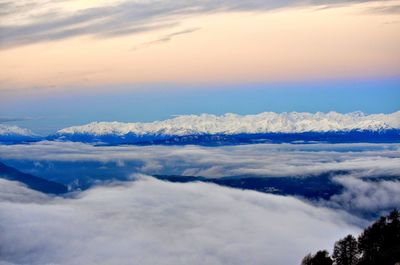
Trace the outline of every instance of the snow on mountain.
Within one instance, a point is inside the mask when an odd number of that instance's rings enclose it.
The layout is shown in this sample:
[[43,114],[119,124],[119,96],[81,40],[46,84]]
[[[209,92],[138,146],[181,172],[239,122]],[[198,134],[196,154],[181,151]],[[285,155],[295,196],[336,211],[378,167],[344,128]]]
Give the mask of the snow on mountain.
[[0,124],[0,136],[36,136],[33,132],[28,129],[19,127],[14,125],[10,125]]
[[57,135],[64,135],[83,134],[99,136],[106,135],[116,135],[120,136],[128,134],[143,135],[174,135],[179,136],[197,134],[233,134],[274,133],[328,132],[359,130],[368,130],[373,131],[391,129],[400,129],[400,111],[390,114],[377,114],[367,115],[361,112],[355,112],[344,114],[335,112],[323,113],[319,112],[315,113],[301,113],[297,112],[281,113],[266,112],[254,115],[239,115],[230,113],[220,116],[208,114],[194,115],[184,115],[162,121],[158,121],[147,123],[98,122],[93,122],[85,125],[66,128],[58,131]]

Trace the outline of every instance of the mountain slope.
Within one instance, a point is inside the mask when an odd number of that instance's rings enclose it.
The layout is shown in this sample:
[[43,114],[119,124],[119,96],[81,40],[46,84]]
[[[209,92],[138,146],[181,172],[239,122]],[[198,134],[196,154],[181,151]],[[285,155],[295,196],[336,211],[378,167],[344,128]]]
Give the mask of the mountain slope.
[[206,114],[181,116],[168,120],[145,123],[97,122],[93,122],[85,125],[66,128],[47,138],[49,140],[61,140],[94,143],[154,145],[152,144],[169,145],[193,144],[198,145],[224,145],[262,143],[309,142],[349,143],[360,142],[382,143],[389,142],[400,142],[400,113],[367,115],[357,112],[342,114],[334,112],[324,113],[278,113],[267,112],[254,115],[247,115],[243,116],[232,114],[227,114],[220,116]]
[[189,144],[211,146],[262,143],[311,143],[316,142],[339,143],[377,143],[400,142],[400,111],[389,114],[376,114],[368,115],[358,112],[343,114],[335,112],[323,113],[300,113],[296,112],[284,113],[266,112],[254,115],[245,115],[227,114],[220,116],[207,114],[195,115],[184,115],[162,121],[146,123],[98,122],[94,122],[84,125],[65,128],[48,137],[41,137],[34,134],[29,130],[13,126],[0,125],[0,143],[6,144],[23,143],[45,140],[70,141],[111,145],[127,144],[146,145],[185,145]]
[[10,125],[0,124],[0,143],[11,143],[26,142],[30,142],[39,140],[41,137],[35,134],[31,131],[25,128],[17,127],[19,126]]
[[2,178],[13,181],[17,181],[22,183],[26,185],[30,188],[44,193],[57,194],[62,194],[68,192],[67,187],[61,184],[51,181],[46,180],[29,174],[26,174],[4,164],[0,162],[0,178]]

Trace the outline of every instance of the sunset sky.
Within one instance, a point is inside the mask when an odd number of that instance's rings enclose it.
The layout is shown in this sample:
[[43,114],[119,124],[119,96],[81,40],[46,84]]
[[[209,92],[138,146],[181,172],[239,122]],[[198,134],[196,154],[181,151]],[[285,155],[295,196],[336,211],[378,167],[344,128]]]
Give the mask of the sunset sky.
[[113,120],[140,121],[166,118],[172,115],[209,112],[219,114],[227,112],[250,113],[265,111],[338,111],[393,112],[400,108],[400,1],[342,1],[338,0],[312,1],[261,1],[256,0],[190,1],[100,1],[78,0],[70,1],[56,0],[16,1],[0,0],[0,119],[46,132],[68,125],[97,120]]

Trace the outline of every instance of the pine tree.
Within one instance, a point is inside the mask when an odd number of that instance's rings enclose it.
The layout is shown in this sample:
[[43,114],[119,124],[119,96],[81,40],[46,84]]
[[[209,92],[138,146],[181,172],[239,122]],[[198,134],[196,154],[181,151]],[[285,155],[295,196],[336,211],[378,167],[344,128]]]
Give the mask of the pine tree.
[[391,265],[400,261],[400,218],[398,210],[394,210],[387,216],[382,217],[369,227],[365,229],[358,239],[358,246],[361,253],[361,258],[360,265],[373,265],[377,264],[384,265]]
[[303,258],[301,265],[332,265],[333,263],[333,262],[329,255],[328,251],[324,250],[320,251],[319,251],[314,255],[309,254]]
[[364,230],[357,240],[351,235],[349,235],[335,243],[332,258],[331,258],[326,250],[319,251],[314,255],[309,254],[303,258],[302,265],[332,265],[334,260],[334,265],[387,265],[400,264],[400,214],[398,210],[393,210],[389,215],[380,217],[378,220]]
[[334,249],[332,257],[335,262],[336,265],[353,265],[357,263],[359,255],[358,252],[357,241],[354,236],[350,235],[349,235],[344,238],[336,242],[334,246]]

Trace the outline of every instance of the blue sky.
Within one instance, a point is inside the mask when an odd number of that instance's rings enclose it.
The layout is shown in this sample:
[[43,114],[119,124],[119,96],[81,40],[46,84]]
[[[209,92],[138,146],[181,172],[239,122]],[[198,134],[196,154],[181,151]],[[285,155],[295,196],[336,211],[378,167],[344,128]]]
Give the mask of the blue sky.
[[99,93],[93,92],[76,90],[44,96],[17,98],[4,101],[0,106],[0,118],[15,119],[16,121],[7,123],[29,128],[38,133],[47,134],[68,126],[82,124],[94,121],[113,121],[138,122],[160,120],[169,118],[174,115],[209,113],[220,115],[229,112],[240,114],[254,114],[266,111],[281,112],[297,111],[302,112],[320,112],[336,111],[342,113],[356,111],[362,111],[366,113],[390,113],[400,110],[400,79],[388,79],[333,81],[256,84],[186,86],[180,85],[143,85],[141,92],[131,90],[131,85],[112,86],[113,92],[108,89],[99,89]]
[[38,133],[47,134],[65,127],[96,121],[114,121],[139,122],[166,119],[174,115],[207,113],[222,114],[229,112],[241,114],[254,114],[266,111],[283,112],[295,111],[302,112],[332,111],[343,112],[362,111],[368,113],[388,113],[400,110],[400,45],[399,0],[383,1],[355,0],[316,0],[310,1],[276,0],[266,1],[262,0],[180,1],[171,0],[157,1],[106,0],[98,1],[79,0],[57,1],[37,0],[0,1],[1,16],[0,67],[0,122],[27,127]]

